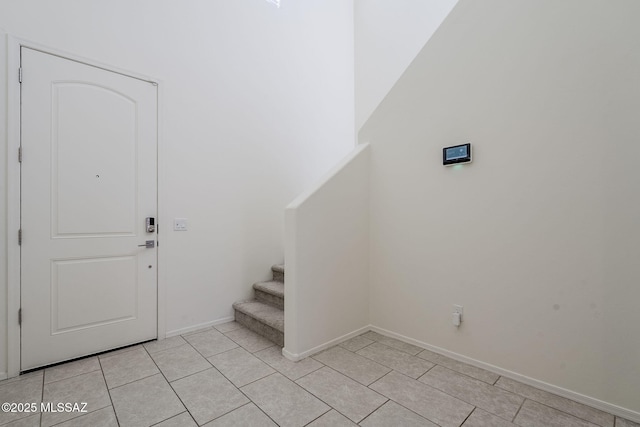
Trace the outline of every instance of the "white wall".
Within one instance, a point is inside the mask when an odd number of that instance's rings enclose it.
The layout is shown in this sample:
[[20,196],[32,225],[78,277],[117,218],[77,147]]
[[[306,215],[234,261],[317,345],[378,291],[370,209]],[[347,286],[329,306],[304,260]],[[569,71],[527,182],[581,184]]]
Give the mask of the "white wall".
[[358,131],[382,100],[457,2],[456,0],[357,0],[354,2],[355,12],[355,93],[356,128]]
[[[232,302],[250,296],[252,283],[269,277],[271,264],[283,262],[284,207],[354,147],[353,28],[353,3],[345,0],[283,1],[279,9],[264,0],[192,0],[186,3],[167,0],[128,1],[40,0],[12,1],[0,0],[0,27],[15,36],[117,67],[160,79],[163,92],[163,140],[166,148],[162,167],[166,186],[160,189],[167,215],[160,219],[161,249],[167,255],[159,270],[167,286],[166,330],[172,333],[232,316]],[[172,232],[173,217],[189,218],[189,232]],[[7,287],[3,268],[0,296],[5,297]],[[0,339],[5,350],[5,322],[0,323]],[[0,177],[0,200],[5,201],[4,176]],[[5,371],[4,351],[0,351],[0,373]],[[0,92],[0,114],[6,103],[4,92]],[[6,55],[0,51],[1,69],[5,68]],[[1,153],[6,147],[3,125]],[[2,299],[0,317],[6,309]]]
[[[640,321],[640,262],[640,176],[637,163],[640,156],[640,28],[637,24],[640,1],[556,0],[461,0],[360,132],[360,141],[371,143],[371,309],[373,325],[542,382],[634,411],[640,420],[640,343],[637,332]],[[441,164],[442,146],[472,142],[475,161],[467,166],[448,168]],[[464,322],[458,330],[451,323],[452,304],[464,305]]]
[[369,177],[370,151],[368,145],[360,145],[314,186],[302,194],[287,207],[285,222],[285,253],[286,263],[285,290],[285,347],[282,354],[293,360],[299,360],[366,328],[369,324],[369,302],[368,298],[369,276]]

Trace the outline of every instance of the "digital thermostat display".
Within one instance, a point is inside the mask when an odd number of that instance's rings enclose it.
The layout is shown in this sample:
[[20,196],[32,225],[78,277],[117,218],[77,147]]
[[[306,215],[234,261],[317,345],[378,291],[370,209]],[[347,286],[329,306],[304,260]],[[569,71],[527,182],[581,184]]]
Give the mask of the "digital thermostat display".
[[443,165],[451,165],[460,163],[471,162],[471,143],[466,144],[448,147],[443,148]]

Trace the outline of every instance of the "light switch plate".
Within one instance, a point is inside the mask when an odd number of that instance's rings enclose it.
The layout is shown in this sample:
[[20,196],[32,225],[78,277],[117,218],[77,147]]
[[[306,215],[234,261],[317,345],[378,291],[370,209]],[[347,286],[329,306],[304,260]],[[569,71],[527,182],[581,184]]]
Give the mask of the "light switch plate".
[[174,231],[187,231],[188,229],[188,220],[185,218],[175,218],[174,221]]

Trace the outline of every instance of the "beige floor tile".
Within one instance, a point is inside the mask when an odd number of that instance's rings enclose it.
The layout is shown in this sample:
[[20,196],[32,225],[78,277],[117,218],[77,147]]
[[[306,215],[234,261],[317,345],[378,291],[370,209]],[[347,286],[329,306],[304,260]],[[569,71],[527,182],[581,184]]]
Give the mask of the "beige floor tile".
[[149,426],[168,419],[186,410],[170,386],[160,373],[110,390],[111,396],[116,414],[121,427],[134,427]]
[[428,350],[424,350],[417,355],[417,356],[431,362],[445,367],[455,371],[483,381],[489,384],[493,384],[498,380],[499,375],[494,373],[453,359]]
[[640,423],[636,423],[616,416],[615,427],[640,427]]
[[284,427],[303,426],[312,421],[331,409],[325,404],[299,386],[280,374],[277,373],[250,384],[241,389],[257,406],[279,425]]
[[250,402],[237,388],[215,369],[212,368],[205,371],[183,378],[172,383],[173,388],[184,403],[192,416],[199,425],[204,424]]
[[107,407],[78,417],[63,423],[55,426],[56,427],[88,427],[86,426],[95,427],[118,427],[118,423],[112,405]]
[[192,330],[188,332],[182,333],[180,334],[185,340],[187,336],[188,336],[201,333],[204,332],[214,330],[213,326],[206,326],[208,327],[204,327]]
[[356,352],[358,354],[413,378],[416,379],[432,368],[434,364],[425,360],[377,342],[376,342]]
[[475,407],[433,388],[423,383],[393,371],[370,386],[370,388],[437,424],[444,427],[459,427]]
[[148,353],[152,354],[172,348],[184,345],[186,342],[180,335],[175,336],[161,340],[153,341],[145,343],[144,346]]
[[9,423],[7,424],[3,424],[2,427],[40,427],[41,414],[34,414]]
[[100,364],[96,356],[62,364],[45,369],[44,378],[44,382],[45,384],[65,379],[82,374],[100,370]]
[[414,427],[437,427],[437,425],[411,411],[392,401],[389,401],[359,424],[364,427],[386,427],[391,426]]
[[365,336],[360,335],[338,344],[342,347],[350,351],[355,352],[375,342],[373,340],[363,337]]
[[158,424],[154,425],[154,427],[197,427],[196,423],[188,412],[184,412],[182,413],[162,422]]
[[231,332],[231,331],[239,329],[244,329],[244,326],[234,321],[230,321],[232,322],[222,323],[224,324],[215,325],[214,328],[223,333]]
[[417,346],[401,341],[397,339],[386,336],[373,331],[371,331],[361,336],[363,337],[380,343],[412,355],[416,355],[422,351],[423,349]]
[[323,367],[324,365],[312,358],[308,358],[295,362],[289,360],[282,355],[282,348],[275,346],[254,353],[254,355],[262,360],[288,378],[294,381],[299,378]]
[[252,382],[265,377],[275,372],[275,370],[261,360],[256,357],[242,348],[237,348],[208,358],[209,362],[213,364],[219,371],[237,387],[241,387]]
[[185,338],[204,358],[209,357],[232,349],[238,347],[238,345],[221,333],[214,329],[208,329],[210,330],[186,336]]
[[338,346],[336,346],[314,356],[314,359],[355,380],[365,385],[369,385],[392,370],[362,356],[356,354]]
[[159,370],[144,348],[140,347],[138,349],[117,354],[110,357],[100,359],[100,362],[108,388],[110,389],[154,375],[158,374]]
[[516,425],[510,422],[489,413],[480,409],[476,408],[473,412],[465,422],[462,427],[516,427]]
[[515,424],[522,427],[595,427],[596,425],[536,402],[530,400],[526,400],[514,421]]
[[357,425],[347,418],[335,410],[331,410],[315,420],[311,423],[306,426],[308,427],[357,427]]
[[151,356],[166,378],[170,382],[205,370],[211,368],[211,364],[204,358],[192,347],[188,344],[177,347],[173,347],[153,354]]
[[356,423],[359,422],[386,402],[388,399],[382,396],[359,383],[327,367],[325,367],[298,380],[297,383],[311,393]]
[[[43,376],[41,372],[35,375],[22,376],[0,383],[0,403],[35,403],[39,406],[42,400],[43,380]],[[33,414],[26,412],[8,412],[0,411],[0,425],[26,418]]]
[[436,366],[418,380],[424,383],[431,386],[459,399],[485,410],[506,420],[512,420],[518,411],[524,400],[521,396],[511,393],[490,385],[484,382],[456,372],[441,366]]
[[226,336],[251,353],[257,352],[266,348],[274,346],[274,343],[255,333],[245,328],[233,330],[225,334]]
[[0,380],[0,388],[1,388],[6,385],[17,381],[21,381],[27,379],[31,379],[34,377],[39,377],[42,381],[44,373],[44,369],[40,369],[35,371],[34,371],[24,374],[19,375],[15,377],[3,380]]
[[139,345],[134,345],[121,348],[97,355],[100,360],[113,356],[122,354],[130,351],[142,349],[144,348],[142,344],[137,344]]
[[614,424],[614,416],[605,412],[557,395],[538,389],[505,377],[501,377],[496,383],[496,387],[512,392],[529,399],[543,404],[598,425],[602,427],[612,427]]
[[256,406],[252,403],[249,403],[209,423],[205,424],[205,427],[233,427],[240,426],[263,427],[278,427],[275,423]]
[[[55,404],[60,403],[67,403],[77,404],[87,403],[85,408],[89,413],[112,405],[102,372],[96,371],[44,385],[43,396],[43,402]],[[42,414],[42,426],[46,427],[63,422],[80,416],[84,414],[77,412],[46,412]]]

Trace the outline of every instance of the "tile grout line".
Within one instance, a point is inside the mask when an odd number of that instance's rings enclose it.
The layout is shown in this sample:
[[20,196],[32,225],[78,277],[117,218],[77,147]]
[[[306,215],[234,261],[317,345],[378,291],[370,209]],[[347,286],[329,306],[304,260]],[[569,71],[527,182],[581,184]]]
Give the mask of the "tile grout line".
[[[149,426],[152,427],[153,427],[170,420],[179,416],[186,413],[187,414],[188,414],[191,419],[195,422],[195,421],[191,415],[185,407],[185,411],[179,413],[171,417],[153,424]],[[196,425],[198,425],[197,422]]]
[[[386,399],[383,403],[378,406],[368,414],[364,418],[358,422],[353,422],[358,424],[386,403],[389,399],[389,398],[371,389],[366,385],[360,383],[350,377],[335,370],[327,366],[327,368],[340,375],[344,376],[357,384],[362,386],[369,390]],[[341,412],[336,408],[303,386],[297,383],[298,380],[294,381],[294,383],[313,396],[331,408],[330,410],[321,415],[321,416],[327,413],[332,409],[342,415],[346,418],[352,421],[351,418]],[[302,379],[303,377],[299,378]]]
[[[191,345],[191,343],[187,342],[194,350],[210,364],[212,368],[216,369],[221,375],[235,387],[239,390],[240,387],[237,386],[228,378],[210,361],[201,352]],[[252,353],[247,350],[236,343],[237,347],[235,347],[226,351],[209,356],[211,358],[240,348],[242,349],[259,360],[263,363],[270,367],[267,363],[263,361]],[[265,376],[258,379],[254,380],[249,383],[243,385],[243,387],[267,377],[273,374],[273,373]],[[186,378],[204,371],[211,368],[206,369],[189,375],[183,378]],[[271,367],[275,372],[280,373],[276,369]],[[178,379],[174,380],[177,381]],[[261,351],[263,350],[258,350]]]
[[[177,381],[198,374],[205,371],[209,369],[214,369],[233,386],[237,390],[250,401],[241,406],[233,409],[211,420],[207,421],[207,423],[211,422],[224,416],[251,403],[255,406],[270,419],[273,419],[267,414],[248,396],[228,378],[214,365],[205,357],[190,343],[181,335],[182,338],[202,357],[211,365],[211,368],[206,369],[189,375],[185,377],[174,380]],[[173,387],[173,385],[167,379],[167,381],[176,395],[177,395],[183,405],[191,417],[195,420],[195,419],[188,409],[187,407]],[[248,352],[248,351],[241,346],[230,338],[228,338],[238,346],[233,349],[227,350],[229,351],[234,350],[238,348],[242,348]],[[259,379],[260,380],[279,372],[277,371]],[[222,334],[226,337],[226,336],[224,333],[220,332]],[[279,424],[273,420],[276,425]],[[224,352],[217,354],[222,354],[226,352]],[[252,356],[254,354],[249,352]]]
[[[320,362],[315,359],[312,359],[315,361],[321,365],[321,366],[317,368],[312,371],[305,374],[295,379],[295,380],[288,377],[279,371],[281,374],[290,380],[296,383],[300,380],[310,375],[311,374],[316,372],[323,368],[328,366]],[[277,370],[274,366],[273,368],[277,371]]]
[[[78,415],[71,417],[73,418],[66,419],[51,425],[50,427],[55,427],[70,421],[75,420],[88,415],[107,408],[112,407],[113,409],[113,404],[111,400],[111,397],[106,384],[106,379],[105,381],[105,387],[107,391],[111,405],[109,405],[89,411],[85,413],[81,413]],[[82,375],[98,372],[98,370],[94,370],[81,375]],[[79,375],[74,376],[68,379],[78,377]],[[102,376],[104,381],[104,373]],[[47,383],[52,385],[53,383]],[[74,403],[79,403],[78,401]],[[42,419],[41,422],[42,425]],[[58,380],[61,381],[63,380]],[[115,414],[115,409],[114,412]]]
[[[308,426],[314,422],[330,412],[332,411],[330,410],[335,410],[331,405],[327,405],[330,409],[321,414],[317,417],[302,426],[304,427]],[[344,414],[342,414],[336,410],[336,412],[344,416]],[[350,421],[351,421],[347,416],[346,418]],[[326,402],[322,402],[325,403],[326,405]]]
[[474,407],[473,409],[467,416],[460,425],[460,427],[463,427],[466,422],[476,410],[479,407]]
[[[559,412],[570,417],[583,421],[598,427],[602,427],[601,425],[576,415],[567,412],[557,408],[550,406],[547,404],[522,396],[525,400],[528,400],[538,404]],[[614,417],[614,426],[616,422],[616,416],[612,414],[605,412],[605,413]],[[587,405],[584,405],[590,408],[595,409]],[[579,403],[571,400],[572,402]],[[523,404],[524,406],[524,401]]]
[[[44,402],[44,396],[45,378],[45,369],[42,370],[42,380],[41,397],[40,401],[43,402]],[[41,411],[41,408],[39,408],[40,417],[39,420],[39,426],[42,427],[44,415]]]
[[[158,370],[160,375],[162,375],[174,394],[178,399],[185,410],[191,417],[195,423],[195,419],[182,399],[173,387],[171,383],[164,374],[151,355],[143,345],[143,348]],[[163,420],[159,422],[167,421],[169,419],[174,418],[172,417]],[[183,339],[185,338],[180,335]],[[173,416],[180,415],[177,414]]]
[[[354,354],[365,358],[376,363],[380,364],[380,365],[385,367],[399,372],[398,370],[389,365],[377,360],[371,358],[365,355],[354,352]],[[409,357],[414,357],[418,360],[426,362],[435,365],[434,363],[426,360],[425,359],[417,358],[417,356],[411,356]],[[435,366],[431,366],[431,367],[417,377],[419,378],[426,374],[430,370]],[[401,352],[404,354],[409,354],[407,353]],[[394,348],[390,347],[388,347],[392,349]],[[359,351],[363,349],[358,350]]]
[[118,416],[118,415],[115,409],[115,405],[113,404],[113,400],[111,394],[111,392],[106,381],[106,377],[103,370],[101,361],[99,357],[98,356],[98,361],[102,375],[109,398],[114,415],[116,419],[116,423],[120,426],[120,422]]
[[527,399],[528,398],[524,398],[523,401],[518,409],[516,413],[511,421],[511,422],[515,424],[515,420],[519,414]]
[[[465,403],[474,407],[474,410],[470,411],[473,412],[477,408],[479,408],[486,412],[503,420],[507,421],[509,420],[500,415],[496,414],[492,412],[486,408],[483,408],[468,401],[462,398],[451,394],[435,386],[430,385],[423,382],[418,379],[414,379],[417,381],[434,390],[436,390],[448,396]],[[445,368],[451,370],[441,365],[435,364],[430,370],[437,366],[441,366]],[[517,397],[523,397],[511,392],[507,392]],[[526,399],[526,397],[521,404],[520,403],[520,409]],[[492,387],[491,385],[483,382],[486,386]],[[421,378],[428,373],[428,372],[419,377]],[[399,373],[403,375],[405,374]],[[502,390],[506,392],[508,391]],[[519,412],[519,410],[515,413]]]
[[[250,403],[251,403],[255,406],[266,416],[271,420],[278,426],[280,425],[268,414],[255,402],[240,388],[236,387],[229,379],[227,379],[234,387],[248,399]],[[275,372],[260,379],[264,379],[279,373],[280,372]],[[224,374],[220,373],[225,377]],[[220,417],[216,418],[217,419]]]
[[[431,423],[438,425],[436,422],[420,414],[405,406],[401,403],[393,399],[381,394],[384,397],[388,399],[387,402],[391,401],[405,409],[424,419],[425,419]],[[373,384],[381,380],[385,377],[393,372],[395,372],[401,375],[405,375],[401,373],[394,370],[392,370],[376,381]],[[379,395],[380,393],[375,390],[371,389],[371,390],[377,392]],[[371,388],[368,385],[367,388]],[[416,381],[418,380],[413,379]],[[475,411],[475,406],[474,409]]]
[[[524,400],[520,408],[523,406],[525,401],[528,400],[541,405],[562,413],[569,416],[589,423],[595,425],[599,427],[604,427],[599,424],[589,420],[577,415],[575,415],[563,410],[549,405],[543,402],[503,388],[497,385],[493,385],[500,390],[508,392],[523,398]],[[586,407],[590,409],[593,409],[614,417],[614,422],[613,426],[608,427],[615,427],[617,416],[605,411],[603,411],[585,404],[563,397],[532,386],[528,386],[536,390],[551,394],[552,396],[567,400],[573,403],[577,403]]]

